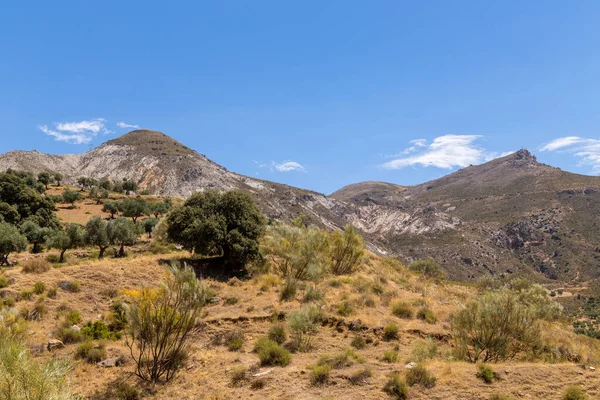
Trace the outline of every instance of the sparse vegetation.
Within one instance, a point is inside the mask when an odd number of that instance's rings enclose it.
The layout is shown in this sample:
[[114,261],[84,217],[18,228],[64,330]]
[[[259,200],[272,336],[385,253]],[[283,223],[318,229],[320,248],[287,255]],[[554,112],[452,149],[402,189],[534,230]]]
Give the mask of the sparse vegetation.
[[287,333],[284,325],[282,324],[275,324],[270,327],[268,334],[269,339],[281,345],[282,344],[287,340]]
[[346,225],[343,232],[336,231],[331,234],[330,243],[331,251],[331,273],[338,275],[349,274],[355,271],[360,263],[364,253],[364,248],[362,238],[356,229],[351,225]]
[[384,327],[384,331],[383,336],[384,340],[389,341],[393,340],[398,339],[398,326],[394,323],[389,323]]
[[409,390],[407,385],[398,372],[393,372],[389,377],[383,389],[386,393],[396,399],[401,400],[407,399]]
[[429,258],[425,260],[417,260],[409,264],[409,269],[418,273],[426,277],[433,278],[443,278],[444,274],[439,265],[433,258]]
[[400,318],[407,319],[412,319],[414,315],[414,312],[411,305],[409,303],[405,302],[397,301],[399,302],[394,302],[391,307],[392,314]]
[[409,386],[420,385],[425,388],[429,389],[435,386],[437,380],[425,366],[421,364],[417,364],[406,372],[406,382]]
[[565,389],[565,390],[562,396],[562,400],[588,400],[589,397],[587,395],[580,387],[576,386],[570,386]]
[[312,385],[322,385],[328,382],[331,369],[330,365],[317,365],[313,366],[310,374],[310,380]]
[[482,363],[478,365],[478,371],[476,374],[477,377],[482,380],[486,383],[490,384],[494,382],[497,378],[496,374],[490,366]]
[[288,365],[291,359],[291,355],[289,351],[274,341],[266,337],[264,337],[259,339],[255,345],[255,351],[258,355],[261,365],[282,366]]

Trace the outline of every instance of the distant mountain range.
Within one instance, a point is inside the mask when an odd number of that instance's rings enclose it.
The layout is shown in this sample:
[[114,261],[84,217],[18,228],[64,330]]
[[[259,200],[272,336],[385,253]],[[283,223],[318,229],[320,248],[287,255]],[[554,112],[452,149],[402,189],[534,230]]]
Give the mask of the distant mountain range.
[[34,172],[53,171],[62,173],[70,183],[82,176],[119,180],[125,178],[134,180],[154,194],[186,197],[198,190],[209,188],[224,190],[237,188],[252,193],[268,217],[287,220],[303,213],[311,222],[330,228],[340,227],[349,222],[361,229],[374,251],[394,254],[407,261],[432,256],[445,268],[451,278],[470,281],[485,275],[505,273],[522,273],[540,280],[583,281],[600,277],[600,178],[569,173],[538,162],[526,149],[481,165],[468,167],[439,179],[415,186],[405,187],[383,182],[365,182],[349,185],[328,196],[323,194],[278,183],[257,179],[234,173],[162,133],[148,130],[135,130],[82,154],[56,156],[33,151],[13,151],[0,155],[0,170],[11,168]]

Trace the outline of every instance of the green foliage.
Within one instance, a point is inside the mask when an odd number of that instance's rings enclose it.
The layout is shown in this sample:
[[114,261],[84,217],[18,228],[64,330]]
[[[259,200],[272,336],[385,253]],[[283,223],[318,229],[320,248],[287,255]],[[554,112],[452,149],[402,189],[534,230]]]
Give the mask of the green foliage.
[[362,259],[364,252],[364,247],[362,237],[352,225],[349,224],[345,226],[343,233],[338,231],[333,232],[330,238],[331,266],[330,270],[335,275],[349,274],[355,271]]
[[136,192],[138,188],[138,184],[136,182],[129,180],[125,180],[122,185],[123,191],[125,191],[127,193],[132,192]]
[[35,283],[34,286],[33,292],[38,295],[43,293],[45,291],[46,287],[46,286],[43,282],[39,281]]
[[16,227],[5,222],[0,222],[0,265],[10,265],[8,258],[9,254],[15,252],[20,252],[25,250],[27,246],[27,238],[19,232],[19,231]]
[[38,181],[44,185],[46,189],[47,189],[52,180],[50,173],[46,172],[40,172],[38,175]]
[[476,377],[482,380],[486,383],[490,384],[494,382],[497,378],[496,374],[491,367],[483,363],[478,365],[478,372],[476,373]]
[[152,233],[154,229],[159,222],[160,221],[156,218],[149,217],[149,218],[144,219],[141,224],[144,231],[148,236],[148,238],[152,238]]
[[100,345],[96,345],[91,341],[86,341],[77,346],[75,354],[75,358],[83,359],[89,363],[95,364],[101,361],[106,355],[106,351],[104,347]]
[[484,295],[477,300],[471,302],[452,316],[452,332],[461,356],[471,362],[495,362],[508,359],[512,359],[520,353],[527,351],[536,351],[540,346],[540,330],[535,313],[526,305],[522,304],[514,293],[505,290]]
[[431,388],[435,386],[437,379],[432,375],[430,371],[425,368],[422,364],[417,364],[406,372],[406,382],[409,386],[420,385],[425,388]]
[[284,366],[288,365],[291,359],[291,355],[289,351],[284,348],[274,341],[266,337],[264,337],[259,339],[255,345],[255,352],[257,352],[261,365],[266,366]]
[[295,299],[297,292],[298,284],[297,280],[289,276],[284,282],[282,288],[280,292],[280,302],[287,301],[291,301]]
[[146,201],[142,199],[124,199],[119,205],[119,209],[124,217],[131,218],[134,223],[136,222],[138,218],[148,213],[148,205]]
[[295,346],[300,351],[307,351],[311,349],[313,336],[320,330],[320,323],[323,317],[322,311],[317,305],[312,304],[303,307],[299,310],[291,312],[288,317],[288,323],[291,336]]
[[587,395],[580,387],[576,386],[569,386],[564,391],[562,396],[562,400],[586,400],[589,398]]
[[49,289],[48,290],[47,294],[48,298],[54,299],[57,295],[58,290],[57,287],[53,287]]
[[393,363],[397,362],[398,356],[398,352],[395,350],[386,350],[385,352],[384,350],[383,361],[384,361],[388,363]]
[[81,199],[81,196],[79,192],[67,189],[62,192],[63,202],[66,203],[71,204],[71,208],[75,208],[75,203]]
[[109,325],[110,330],[114,332],[119,331],[125,328],[128,323],[127,315],[127,311],[124,305],[121,301],[115,301],[110,305],[111,315],[111,321]]
[[398,326],[394,323],[388,323],[384,328],[384,330],[383,339],[387,341],[398,339]]
[[364,337],[358,335],[354,337],[351,342],[351,346],[357,349],[363,349],[365,346],[366,348],[366,341],[364,338]]
[[93,322],[89,322],[81,329],[81,333],[85,336],[89,338],[94,340],[109,339],[113,340],[118,338],[116,334],[110,331],[109,327],[102,321],[98,320]]
[[355,361],[360,363],[364,363],[364,358],[362,358],[353,348],[349,348],[341,352],[334,354],[326,354],[319,357],[317,364],[319,366],[328,366],[332,369],[340,369],[351,366]]
[[432,278],[440,278],[444,277],[444,273],[439,265],[433,258],[429,257],[428,259],[424,260],[417,260],[409,264],[409,269],[418,273],[424,276]]
[[343,316],[349,316],[354,311],[354,307],[352,303],[349,301],[342,301],[342,302],[338,304],[337,310],[338,314],[342,315]]
[[43,228],[38,225],[34,220],[28,219],[21,223],[20,227],[20,231],[27,239],[29,243],[33,244],[32,253],[39,253],[43,250],[43,246],[51,232],[50,228]]
[[370,368],[369,367],[365,367],[361,369],[350,375],[348,378],[351,384],[356,385],[360,385],[366,383],[368,378],[372,377],[372,372]]
[[86,223],[85,230],[85,242],[90,245],[99,247],[99,252],[98,259],[102,259],[104,255],[105,250],[109,247],[110,243],[110,239],[108,235],[108,226],[107,222],[98,216],[94,216]]
[[331,369],[330,365],[319,365],[311,367],[313,368],[310,374],[310,380],[311,384],[315,386],[324,384],[328,381]]
[[395,398],[400,400],[404,400],[408,398],[409,389],[406,383],[402,380],[401,375],[397,372],[395,372],[390,375],[388,380],[384,386],[383,390],[389,395]]
[[170,380],[181,366],[186,356],[191,334],[200,315],[201,309],[208,299],[207,290],[196,278],[194,270],[189,265],[183,268],[171,267],[171,277],[157,289],[142,288],[138,296],[133,298],[128,312],[129,327],[127,344],[131,351],[132,356],[136,364],[136,373],[141,379],[156,382],[163,379]]
[[83,341],[86,337],[79,330],[66,327],[61,327],[55,332],[55,337],[61,341],[65,344],[77,343]]
[[268,334],[268,338],[273,341],[280,345],[284,343],[287,339],[287,333],[284,325],[280,324],[275,324],[270,327]]
[[60,186],[63,179],[63,175],[61,173],[55,172],[52,177],[58,186]]
[[79,324],[82,320],[80,314],[77,310],[68,310],[65,316],[65,321],[70,325]]
[[323,300],[324,298],[324,294],[322,290],[320,289],[315,285],[308,285],[306,289],[303,297],[302,302],[306,303],[311,302],[318,302]]
[[411,355],[411,360],[418,363],[423,362],[427,360],[432,359],[436,356],[438,351],[438,347],[434,340],[427,338],[427,339],[419,341],[415,344],[412,350]]
[[221,257],[223,264],[233,267],[245,266],[249,262],[260,259],[259,240],[263,233],[265,219],[252,199],[249,194],[236,190],[223,193],[216,191],[209,190],[192,195],[187,199],[183,206],[173,210],[169,215],[167,233],[170,240],[181,245],[186,249],[198,254],[209,256]]
[[109,243],[119,245],[119,257],[125,257],[125,252],[124,247],[135,244],[140,234],[141,234],[139,225],[123,217],[119,217],[109,222],[107,226],[107,232]]
[[19,296],[21,300],[30,301],[33,295],[33,291],[31,290],[26,290],[24,289],[19,292]]
[[154,215],[155,219],[161,218],[159,217],[168,213],[172,207],[172,203],[171,203],[170,199],[166,199],[162,202],[155,202],[150,204],[149,207],[149,212]]
[[430,324],[434,324],[437,322],[437,318],[434,312],[429,307],[425,306],[425,307],[420,308],[416,315],[418,319],[422,320]]
[[247,373],[248,369],[246,366],[242,365],[238,365],[233,368],[230,374],[231,376],[231,380],[232,386],[236,386],[247,379]]
[[48,247],[60,250],[60,257],[58,261],[60,263],[64,262],[64,255],[67,250],[82,246],[85,242],[85,229],[80,225],[72,223],[66,226],[65,229],[61,229],[53,231],[48,240]]
[[102,212],[110,213],[110,219],[114,219],[116,214],[119,212],[119,204],[115,202],[105,202],[103,203]]
[[412,307],[409,303],[397,301],[392,304],[391,307],[392,314],[400,318],[407,319],[412,319],[414,315],[414,313]]
[[245,341],[245,336],[243,331],[238,329],[230,332],[226,335],[225,340],[225,344],[229,351],[240,351]]

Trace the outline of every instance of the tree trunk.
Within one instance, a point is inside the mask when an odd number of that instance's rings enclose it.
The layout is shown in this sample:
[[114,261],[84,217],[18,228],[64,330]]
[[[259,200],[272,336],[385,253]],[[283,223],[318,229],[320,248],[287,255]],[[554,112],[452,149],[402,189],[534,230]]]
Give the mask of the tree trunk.
[[102,259],[104,257],[104,253],[107,247],[103,247],[99,246],[100,250],[99,254],[98,259]]
[[125,256],[124,247],[124,243],[121,243],[119,253],[119,257],[123,257]]
[[65,250],[61,250],[59,260],[58,262],[61,263],[65,262],[64,261],[64,255],[67,249],[63,249]]
[[42,249],[41,244],[36,242],[34,243],[33,244],[32,253],[35,254],[41,253]]

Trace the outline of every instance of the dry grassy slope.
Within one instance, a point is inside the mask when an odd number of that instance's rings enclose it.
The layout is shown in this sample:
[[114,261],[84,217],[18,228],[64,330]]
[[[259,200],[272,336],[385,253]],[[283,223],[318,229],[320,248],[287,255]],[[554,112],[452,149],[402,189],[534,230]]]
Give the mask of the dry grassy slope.
[[[492,385],[485,384],[475,377],[476,365],[446,360],[453,349],[448,339],[450,313],[475,295],[475,291],[467,286],[429,282],[409,273],[399,264],[370,254],[359,273],[350,277],[330,278],[320,283],[326,294],[325,312],[332,318],[345,321],[344,325],[330,324],[322,327],[314,341],[315,347],[310,353],[296,353],[287,367],[260,367],[253,373],[265,373],[266,385],[261,389],[252,389],[250,384],[254,377],[237,388],[230,385],[230,372],[236,365],[255,366],[259,360],[252,350],[254,341],[268,331],[272,313],[282,311],[286,313],[301,307],[302,290],[294,301],[279,304],[278,294],[282,279],[272,275],[260,276],[248,281],[219,282],[212,280],[205,281],[216,293],[220,300],[206,308],[206,315],[193,339],[191,355],[184,368],[170,383],[153,387],[143,386],[132,374],[134,367],[132,361],[121,367],[106,369],[75,360],[71,383],[75,392],[86,398],[109,399],[116,382],[124,380],[144,390],[145,398],[164,399],[238,399],[243,398],[278,399],[389,399],[382,389],[389,373],[402,370],[405,363],[412,359],[413,349],[429,335],[438,346],[438,356],[425,363],[439,380],[433,389],[414,387],[410,389],[410,399],[487,399],[493,391],[521,398],[559,400],[561,391],[568,385],[577,384],[585,388],[593,399],[600,397],[600,381],[596,372],[586,371],[570,363],[550,364],[536,363],[504,363],[493,366],[503,379]],[[65,304],[81,313],[85,321],[101,318],[109,310],[111,289],[134,289],[141,286],[153,286],[165,275],[165,268],[158,265],[158,258],[176,258],[185,254],[146,255],[143,244],[127,259],[97,261],[88,259],[85,252],[79,252],[80,258],[72,256],[70,264],[38,275],[23,274],[17,266],[6,273],[15,282],[8,288],[15,292],[31,288],[36,281],[42,281],[50,288],[62,280],[77,280],[81,285],[80,293],[70,293],[60,290],[56,299],[45,299],[48,311],[41,321],[29,322],[28,344],[37,347],[45,342],[58,323],[55,318],[58,306]],[[339,352],[349,347],[352,339],[357,333],[349,330],[348,323],[359,319],[368,329],[361,334],[381,342],[369,345],[357,352],[366,359],[364,363],[332,371],[330,384],[316,387],[310,385],[308,367],[316,362],[320,355]],[[587,338],[578,338],[567,329],[557,326],[547,332],[557,346],[575,346],[580,354],[596,359],[600,358],[600,342]],[[404,320],[391,315],[389,303],[399,299],[414,304],[426,303],[437,313],[438,323],[431,325],[416,319]],[[211,344],[216,335],[235,329],[243,329],[247,338],[241,352],[230,352],[223,346]],[[396,322],[400,328],[399,340],[389,342],[381,341],[381,329],[387,322]],[[361,385],[352,385],[346,378],[365,366],[370,367],[374,375]],[[350,316],[343,318],[336,314],[337,306],[343,299],[355,302],[357,308]],[[43,352],[38,358],[73,357],[77,345],[70,345],[53,353]],[[129,353],[122,340],[107,343],[108,356],[112,357]],[[382,361],[383,352],[398,345],[398,363],[389,364]],[[34,296],[31,300],[18,302],[19,307],[33,306],[38,296]],[[224,301],[228,297],[239,298],[238,304],[226,305]],[[365,297],[372,297],[373,306],[360,305]],[[22,263],[26,258],[41,257],[23,253],[17,259]]]

